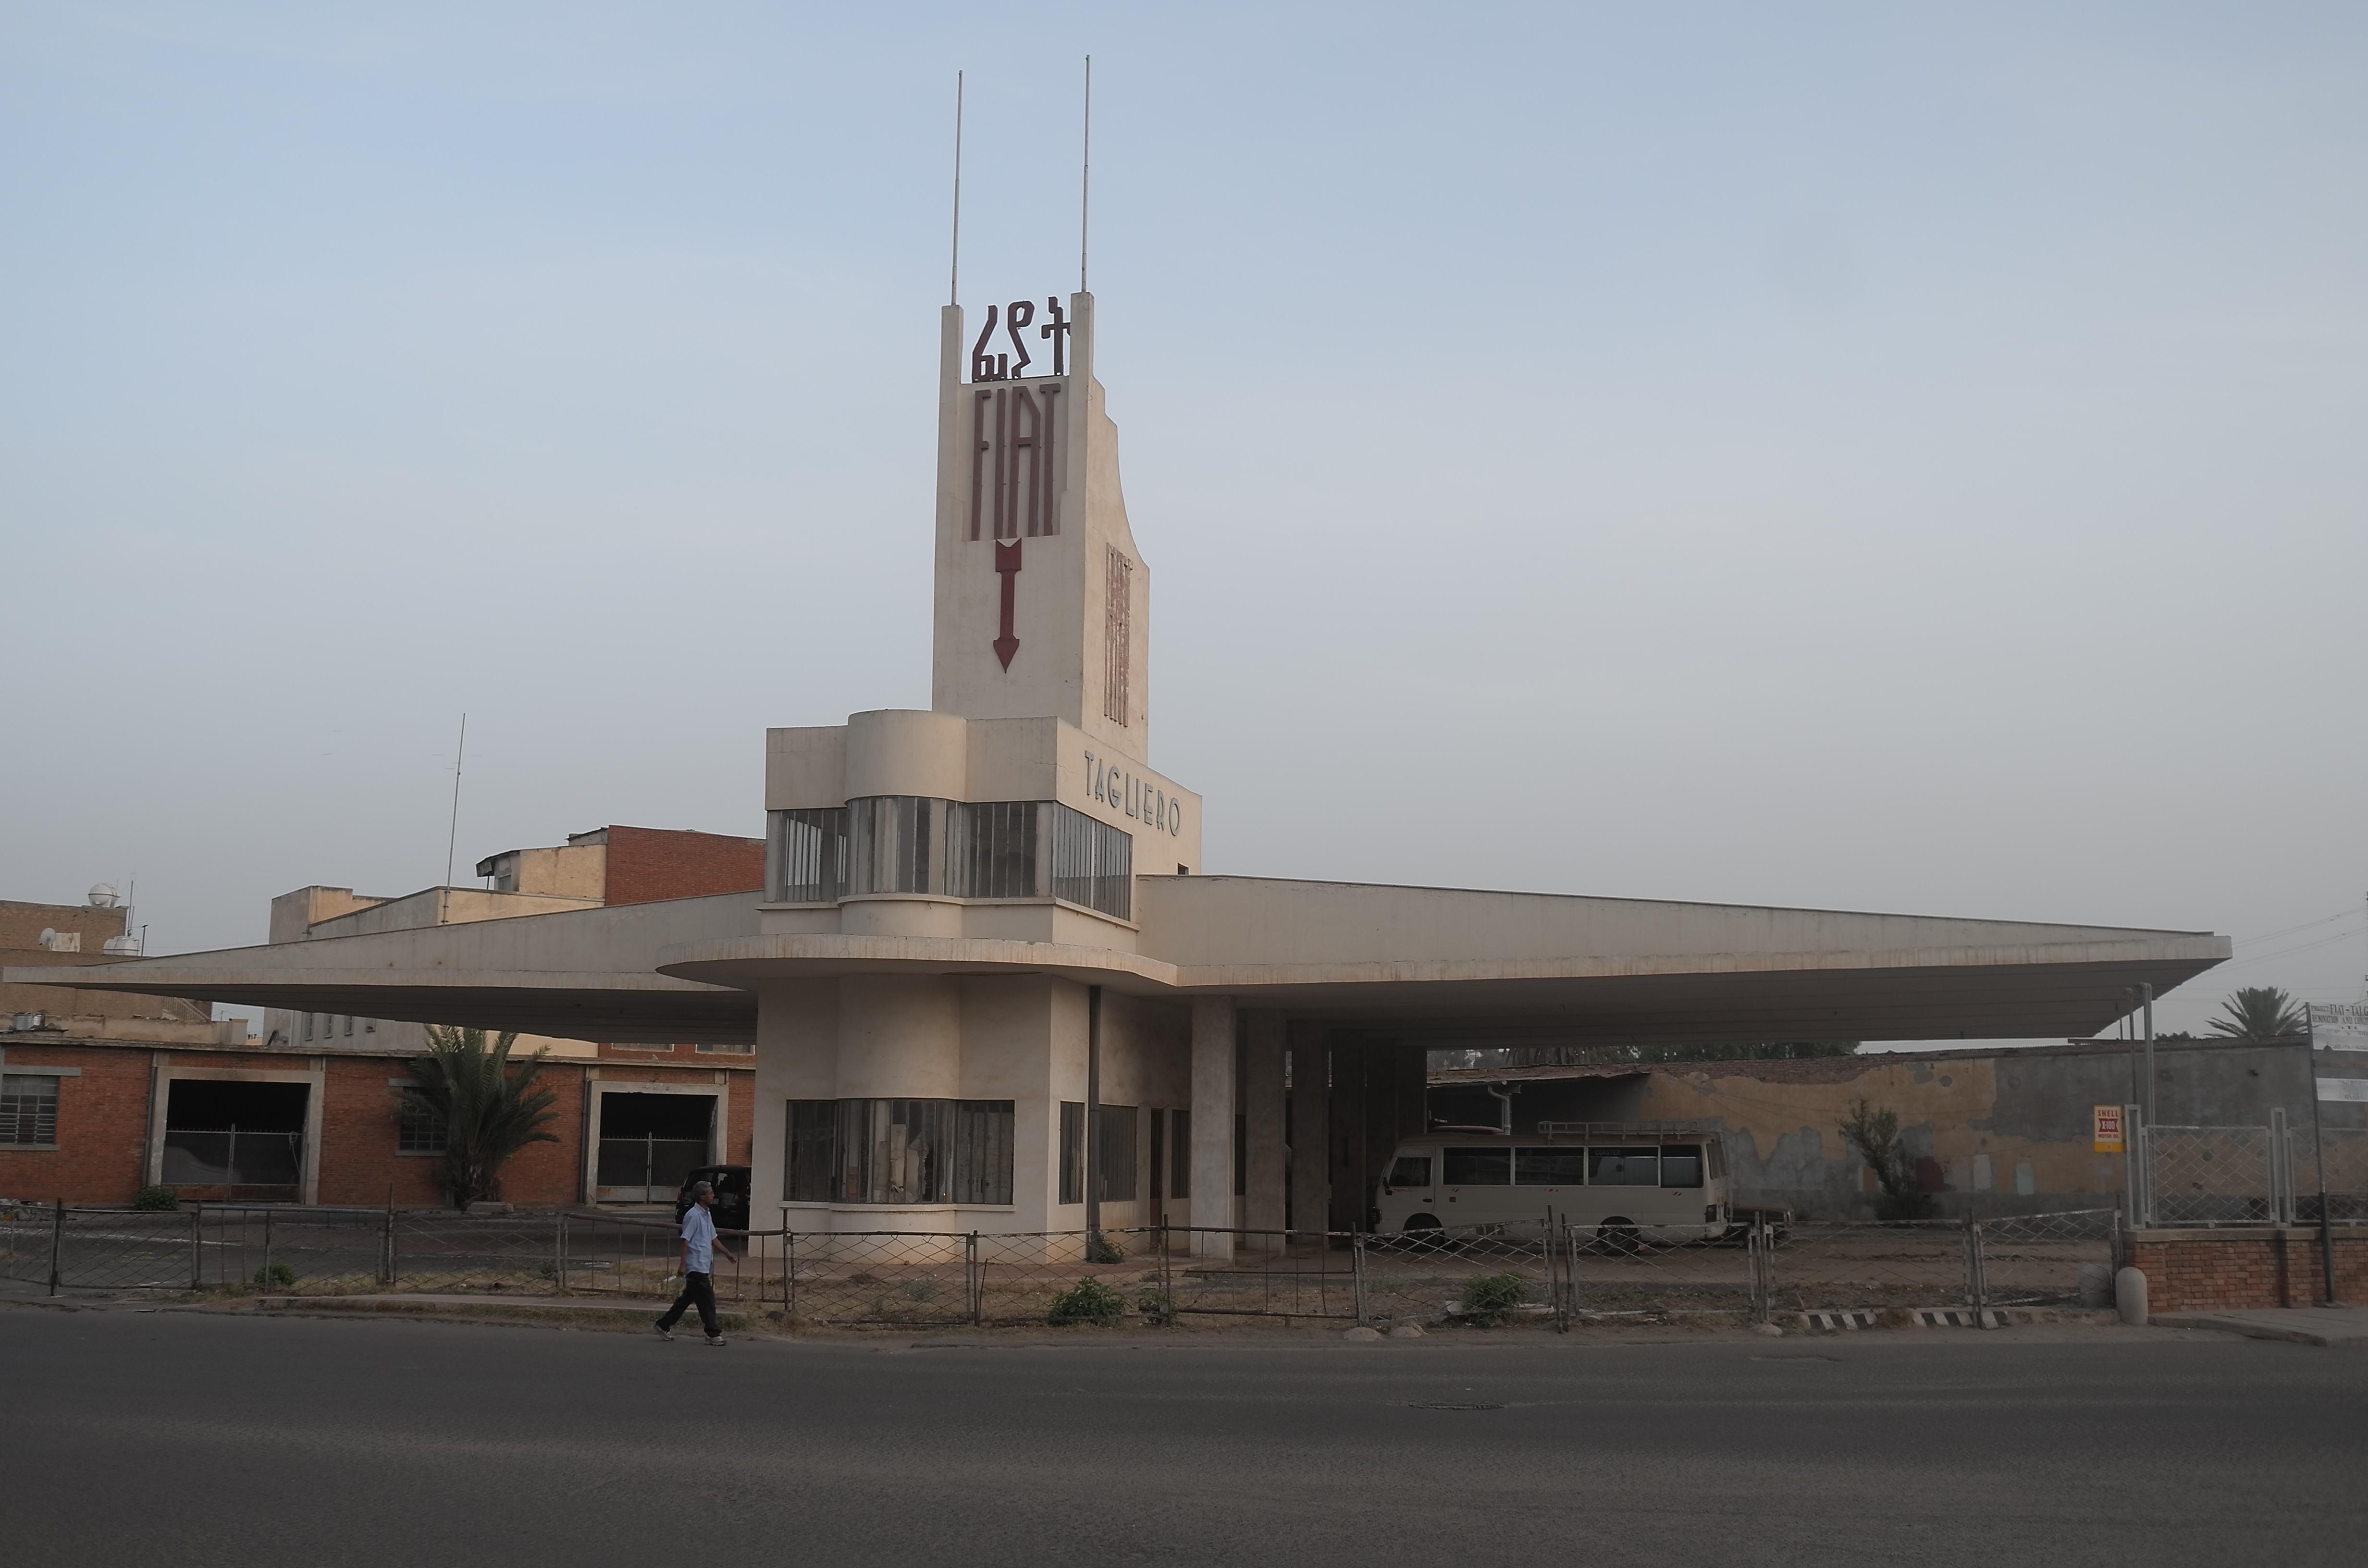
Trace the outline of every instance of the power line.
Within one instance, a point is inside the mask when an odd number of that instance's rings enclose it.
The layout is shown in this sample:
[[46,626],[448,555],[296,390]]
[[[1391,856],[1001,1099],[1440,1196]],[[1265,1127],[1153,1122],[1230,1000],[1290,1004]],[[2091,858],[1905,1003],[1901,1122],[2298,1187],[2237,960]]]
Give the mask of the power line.
[[2238,937],[2236,940],[2246,943],[2267,942],[2331,922],[2354,918],[2368,915],[2368,909],[2354,907],[2340,913],[2321,917],[2277,931],[2248,937]]

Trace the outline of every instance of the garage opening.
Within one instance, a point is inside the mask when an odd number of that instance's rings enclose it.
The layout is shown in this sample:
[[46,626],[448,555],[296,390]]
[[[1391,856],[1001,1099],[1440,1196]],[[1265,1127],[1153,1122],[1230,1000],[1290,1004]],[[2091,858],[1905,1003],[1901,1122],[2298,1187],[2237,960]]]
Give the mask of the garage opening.
[[302,1083],[174,1079],[168,1083],[161,1180],[188,1198],[223,1201],[298,1202],[302,1199],[303,1141],[311,1086]]
[[667,1094],[605,1092],[600,1095],[595,1197],[598,1201],[629,1203],[671,1201],[689,1171],[711,1163],[717,1096],[707,1094]]

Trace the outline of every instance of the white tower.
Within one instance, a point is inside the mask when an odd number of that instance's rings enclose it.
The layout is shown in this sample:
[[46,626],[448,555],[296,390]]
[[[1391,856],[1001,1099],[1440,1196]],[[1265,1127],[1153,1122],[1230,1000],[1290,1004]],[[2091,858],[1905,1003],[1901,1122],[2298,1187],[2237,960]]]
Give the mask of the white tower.
[[984,330],[970,339],[961,307],[945,306],[942,324],[932,709],[968,719],[1059,718],[1117,755],[1148,760],[1148,570],[1132,537],[1121,488],[1114,427],[1093,372],[1094,300],[1082,294],[990,306]]

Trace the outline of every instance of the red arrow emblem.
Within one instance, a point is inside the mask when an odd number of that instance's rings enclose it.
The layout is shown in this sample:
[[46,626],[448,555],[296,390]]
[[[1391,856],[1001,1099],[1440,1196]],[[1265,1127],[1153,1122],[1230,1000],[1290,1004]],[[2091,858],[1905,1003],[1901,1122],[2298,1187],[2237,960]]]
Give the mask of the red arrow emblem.
[[992,644],[1002,666],[1008,670],[1019,644],[1014,633],[1014,618],[1016,576],[1021,569],[1022,542],[1016,539],[1008,542],[999,540],[995,542],[995,568],[1000,578],[1000,634]]

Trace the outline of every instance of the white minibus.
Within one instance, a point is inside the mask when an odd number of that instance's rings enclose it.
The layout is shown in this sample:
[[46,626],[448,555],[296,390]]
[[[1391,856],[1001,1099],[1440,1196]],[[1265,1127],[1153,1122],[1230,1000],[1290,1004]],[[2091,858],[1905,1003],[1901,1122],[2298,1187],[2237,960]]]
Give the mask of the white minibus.
[[1698,1127],[1547,1121],[1532,1135],[1443,1129],[1401,1141],[1378,1187],[1372,1219],[1375,1233],[1389,1234],[1447,1227],[1543,1223],[1550,1211],[1558,1222],[1594,1228],[1607,1242],[1706,1242],[1725,1235],[1732,1219],[1722,1134]]

